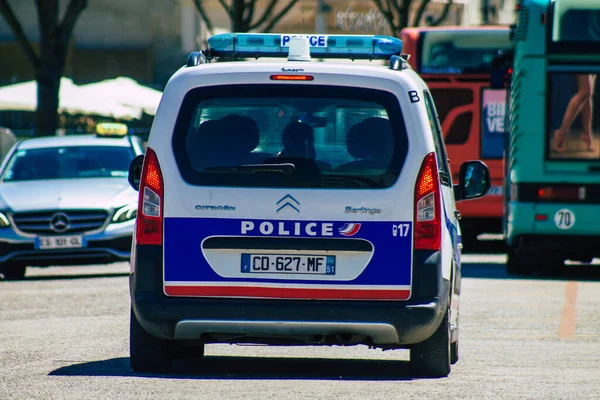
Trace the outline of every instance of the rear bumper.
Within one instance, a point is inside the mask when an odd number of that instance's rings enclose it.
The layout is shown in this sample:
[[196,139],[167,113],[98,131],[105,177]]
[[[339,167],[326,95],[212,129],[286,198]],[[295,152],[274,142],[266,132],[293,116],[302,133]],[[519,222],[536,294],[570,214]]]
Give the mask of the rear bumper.
[[207,342],[286,344],[369,344],[381,347],[400,347],[424,341],[432,335],[438,327],[447,309],[451,283],[441,277],[441,258],[439,252],[414,252],[412,295],[408,301],[304,300],[202,298],[167,297],[163,292],[162,248],[158,246],[136,246],[134,271],[130,276],[130,292],[133,310],[140,324],[152,335],[165,339],[179,339],[200,340]]

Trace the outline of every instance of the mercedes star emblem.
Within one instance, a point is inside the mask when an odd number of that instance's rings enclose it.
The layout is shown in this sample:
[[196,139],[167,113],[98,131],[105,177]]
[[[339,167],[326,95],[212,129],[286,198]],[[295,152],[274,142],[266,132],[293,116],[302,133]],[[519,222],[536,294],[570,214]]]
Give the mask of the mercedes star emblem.
[[68,217],[65,213],[61,212],[57,212],[51,217],[50,224],[50,228],[54,231],[58,233],[62,233],[67,231],[70,226]]

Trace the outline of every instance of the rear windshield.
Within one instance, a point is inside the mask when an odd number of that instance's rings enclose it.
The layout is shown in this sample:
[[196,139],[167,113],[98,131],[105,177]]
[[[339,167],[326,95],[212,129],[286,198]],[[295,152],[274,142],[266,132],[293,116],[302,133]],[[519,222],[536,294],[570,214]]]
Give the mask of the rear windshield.
[[17,150],[9,161],[2,177],[3,182],[38,180],[114,177],[127,178],[130,163],[134,156],[132,148],[121,146],[65,146],[61,147],[38,148]]
[[175,129],[173,145],[179,167],[184,179],[191,184],[209,186],[342,188],[386,188],[395,184],[407,154],[408,142],[404,121],[395,95],[377,90],[331,86],[272,84],[268,85],[236,85],[195,89],[186,95]]
[[507,50],[512,47],[508,30],[483,30],[473,29],[471,30],[445,31],[435,31],[423,32],[420,37],[421,73],[438,74],[490,73],[491,69],[491,63],[500,50]]

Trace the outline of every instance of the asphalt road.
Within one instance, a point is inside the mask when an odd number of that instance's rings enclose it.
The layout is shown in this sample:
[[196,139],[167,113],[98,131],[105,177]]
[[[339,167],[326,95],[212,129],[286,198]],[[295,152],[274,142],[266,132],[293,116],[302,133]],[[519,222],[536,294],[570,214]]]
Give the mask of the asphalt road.
[[130,370],[128,356],[128,323],[129,303],[127,283],[128,264],[117,264],[95,267],[30,269],[25,281],[0,282],[0,399],[144,399],[148,398],[241,399],[466,399],[600,399],[600,273],[578,266],[567,276],[530,279],[510,279],[504,274],[503,255],[471,255],[464,257],[461,308],[460,360],[448,378],[425,380],[411,379],[407,366],[408,350],[382,352],[361,346],[327,348],[208,345],[206,364],[200,367],[193,363],[180,364],[176,373],[168,376],[137,374]]

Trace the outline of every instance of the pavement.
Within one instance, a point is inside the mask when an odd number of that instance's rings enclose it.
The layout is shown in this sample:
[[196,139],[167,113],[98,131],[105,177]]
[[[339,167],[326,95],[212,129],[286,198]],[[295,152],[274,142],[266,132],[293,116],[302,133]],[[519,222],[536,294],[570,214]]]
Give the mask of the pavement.
[[408,370],[408,350],[381,351],[369,349],[365,346],[341,347],[287,347],[208,345],[203,363],[187,362],[179,364],[172,375],[137,374],[129,368],[128,349],[129,301],[127,276],[130,268],[127,263],[80,267],[29,268],[23,281],[0,281],[0,399],[283,399],[287,400],[334,399],[600,399],[600,265],[584,267],[572,266],[567,274],[557,277],[508,277],[504,270],[505,255],[463,255],[463,292],[460,305],[460,359],[446,379],[412,379]]

